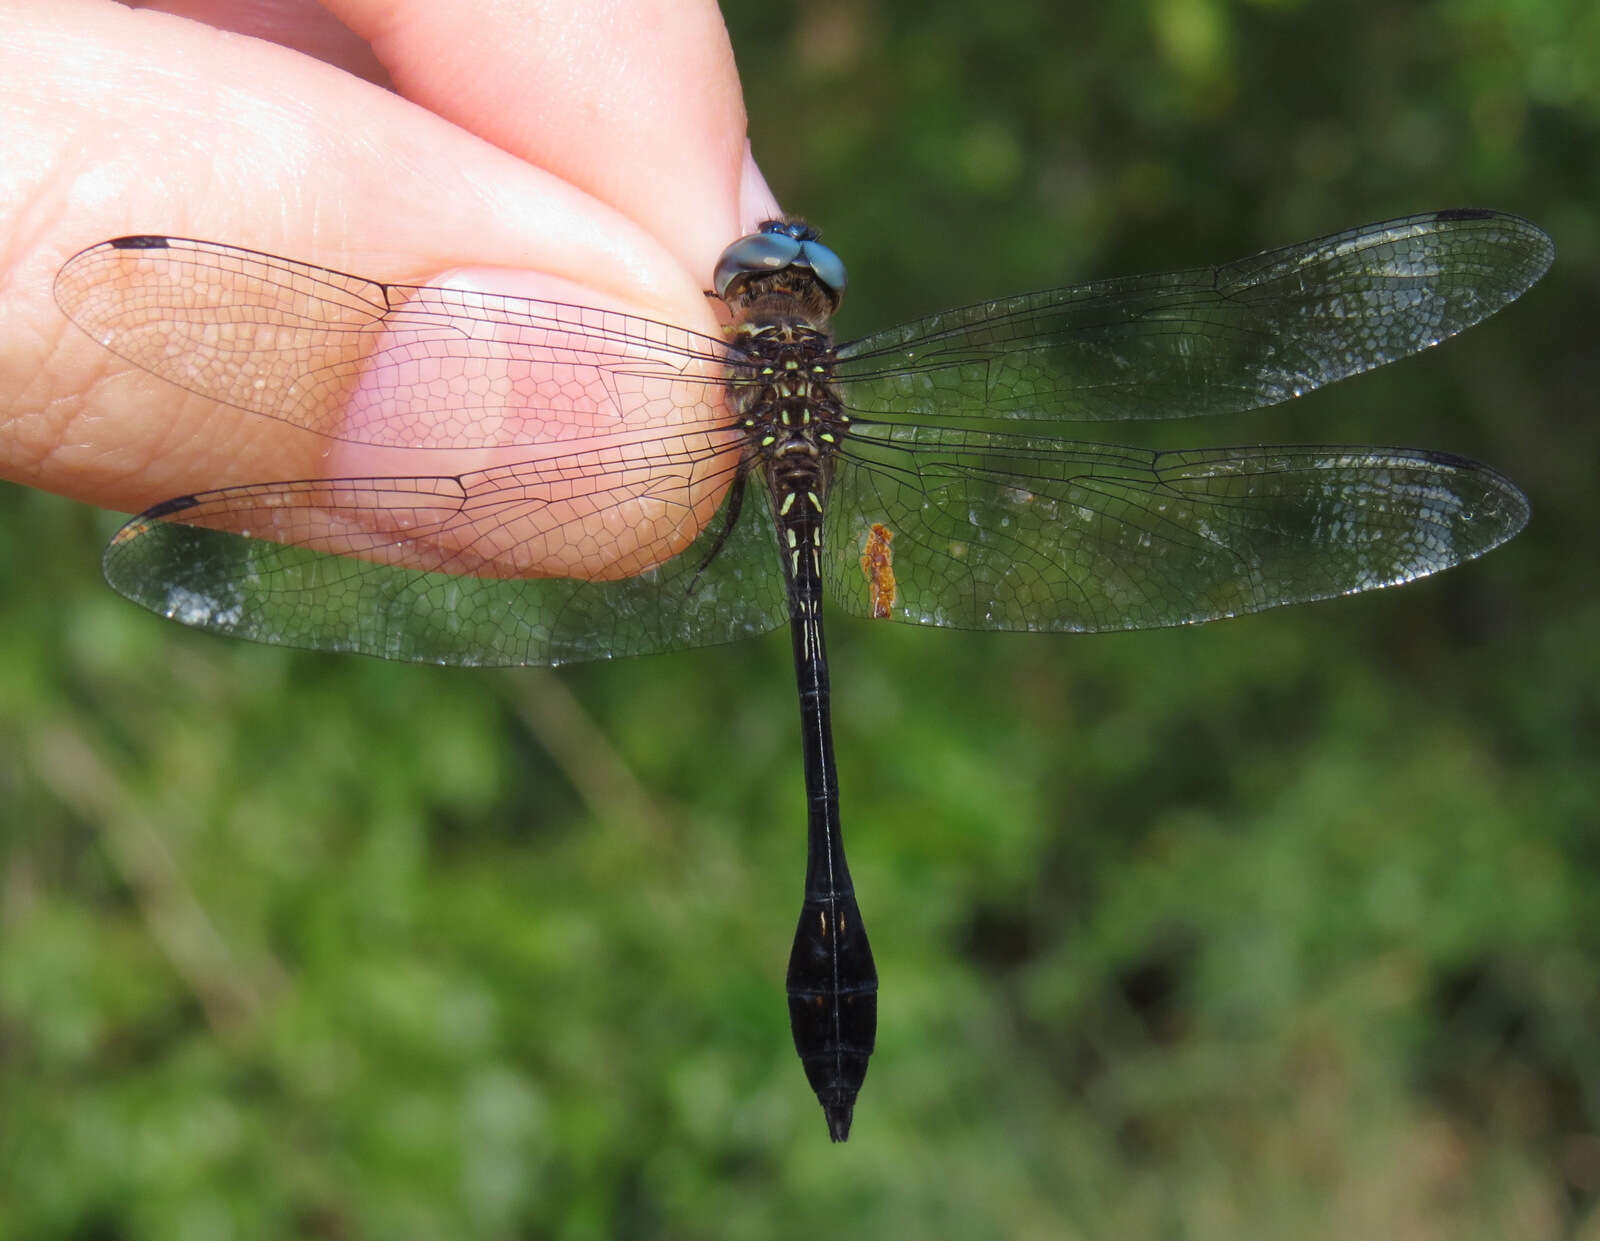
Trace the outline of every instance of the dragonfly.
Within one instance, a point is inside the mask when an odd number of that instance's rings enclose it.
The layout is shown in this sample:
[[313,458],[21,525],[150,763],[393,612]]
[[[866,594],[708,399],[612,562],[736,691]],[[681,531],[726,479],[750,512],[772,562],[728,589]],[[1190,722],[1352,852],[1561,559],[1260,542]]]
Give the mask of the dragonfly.
[[1223,415],[1277,404],[1436,344],[1513,302],[1550,267],[1554,246],[1533,223],[1498,211],[1451,208],[1372,224],[1220,265],[1057,288],[944,311],[840,344],[827,328],[847,285],[844,263],[798,218],[775,219],[725,249],[711,281],[730,322],[721,337],[610,310],[468,290],[383,283],[251,250],[168,236],[128,236],[90,246],[63,265],[54,289],[63,312],[109,350],[187,391],[348,444],[399,453],[408,470],[225,487],[166,500],[125,524],[104,551],[104,575],[116,590],[156,613],[204,630],[288,646],[454,665],[550,665],[711,645],[789,625],[799,692],[808,829],[803,898],[786,979],[793,1042],[835,1141],[845,1141],[876,1040],[878,978],[843,850],[822,601],[855,616],[965,629],[1094,632],[1189,624],[1408,582],[1475,558],[1517,534],[1529,515],[1523,493],[1489,466],[1427,450],[1276,445],[1163,452],[1060,437],[1062,424]]

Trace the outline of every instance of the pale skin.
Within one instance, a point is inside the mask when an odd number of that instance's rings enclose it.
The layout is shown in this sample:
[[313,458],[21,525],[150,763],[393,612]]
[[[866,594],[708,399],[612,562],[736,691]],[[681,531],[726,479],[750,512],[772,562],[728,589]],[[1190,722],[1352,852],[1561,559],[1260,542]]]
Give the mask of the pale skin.
[[[711,0],[506,0],[468,5],[411,0],[174,2],[143,12],[100,0],[23,0],[0,11],[0,113],[7,116],[0,186],[0,477],[108,508],[134,512],[171,496],[228,485],[339,474],[340,454],[324,437],[191,395],[120,360],[67,321],[50,293],[56,272],[75,251],[129,232],[193,236],[258,249],[386,281],[465,284],[506,293],[607,306],[716,335],[719,325],[703,293],[721,248],[779,210],[748,155],[739,81],[720,15]],[[451,453],[432,453],[427,472],[449,473]]]

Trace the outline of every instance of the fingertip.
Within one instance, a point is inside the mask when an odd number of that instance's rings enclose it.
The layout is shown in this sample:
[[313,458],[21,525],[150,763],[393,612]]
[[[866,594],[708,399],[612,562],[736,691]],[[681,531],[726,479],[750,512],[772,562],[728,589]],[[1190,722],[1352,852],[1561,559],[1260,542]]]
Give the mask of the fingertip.
[[744,234],[754,233],[762,222],[782,216],[783,212],[765,178],[755,161],[750,143],[746,139],[740,175],[739,198],[739,222]]

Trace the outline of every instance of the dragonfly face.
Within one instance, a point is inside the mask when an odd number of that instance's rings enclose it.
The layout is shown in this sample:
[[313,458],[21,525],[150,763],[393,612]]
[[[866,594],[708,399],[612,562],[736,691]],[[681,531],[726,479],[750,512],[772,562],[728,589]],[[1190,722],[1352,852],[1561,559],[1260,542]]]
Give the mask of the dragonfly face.
[[724,251],[714,270],[713,287],[717,296],[726,302],[744,296],[748,285],[762,276],[788,274],[792,279],[806,274],[827,303],[827,315],[836,311],[846,286],[846,271],[843,263],[833,251],[822,245],[817,231],[799,220],[773,220],[763,223],[757,233],[739,239]]
[[[1548,269],[1554,250],[1543,232],[1513,215],[1460,208],[1369,225],[1219,266],[1037,292],[947,311],[835,346],[825,326],[844,289],[844,266],[804,225],[780,220],[728,247],[713,280],[735,315],[728,340],[590,307],[376,282],[234,247],[172,238],[123,238],[88,248],[65,264],[55,286],[61,308],[100,342],[145,369],[219,402],[332,437],[407,451],[413,474],[268,483],[176,497],[128,523],[104,554],[107,580],[134,601],[183,623],[260,641],[448,664],[549,664],[703,646],[790,624],[799,684],[808,808],[808,868],[787,983],[795,1042],[836,1141],[845,1137],[875,1037],[877,980],[841,846],[821,600],[860,616],[974,629],[1096,631],[1185,624],[1400,583],[1473,559],[1516,534],[1528,517],[1522,493],[1490,468],[1440,452],[1309,445],[1158,452],[1061,438],[1062,424],[1230,413],[1273,404],[1431,346],[1512,302]],[[637,510],[661,525],[651,548],[597,571],[583,557],[633,529]],[[465,472],[428,468],[441,451],[494,448],[494,466]],[[756,482],[767,502],[744,502]]]

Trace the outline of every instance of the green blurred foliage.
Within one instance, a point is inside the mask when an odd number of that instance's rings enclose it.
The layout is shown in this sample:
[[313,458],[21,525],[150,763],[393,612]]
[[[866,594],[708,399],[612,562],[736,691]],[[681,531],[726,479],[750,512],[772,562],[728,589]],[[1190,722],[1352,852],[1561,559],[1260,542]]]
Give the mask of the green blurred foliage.
[[1464,452],[1499,466],[1531,494],[1533,526],[1486,561],[1412,588],[1184,631],[1078,638],[951,634],[831,620],[845,830],[883,981],[880,1041],[849,1145],[832,1148],[790,1046],[781,984],[803,859],[803,807],[787,639],[559,672],[451,672],[251,647],[181,630],[133,610],[99,584],[96,553],[114,518],[18,488],[0,498],[0,1236],[37,1239],[780,1237],[1595,1237],[1600,1219],[1600,934],[1589,903],[1600,877],[1600,603],[1593,550],[1600,258],[1600,9],[1584,0],[1395,4],[1155,0],[1115,6],[839,0],[728,7],[758,156],[784,203],[819,223],[852,267],[844,334],[945,305],[1072,280],[1216,260],[1415,209],[1476,204],[1524,212],[1557,237],[1556,270],[1523,301],[1461,342],[1275,411],[1158,429],[1167,447],[1273,440],[1398,443]]

